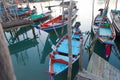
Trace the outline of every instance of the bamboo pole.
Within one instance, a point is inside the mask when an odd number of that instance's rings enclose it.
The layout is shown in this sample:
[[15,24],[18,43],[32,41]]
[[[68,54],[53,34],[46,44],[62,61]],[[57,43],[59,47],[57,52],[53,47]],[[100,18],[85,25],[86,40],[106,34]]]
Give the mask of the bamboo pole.
[[0,23],[0,80],[16,80],[16,77],[15,77],[13,69],[11,60],[9,51],[7,47],[7,43],[6,45],[5,39],[2,28],[1,24]]
[[[64,20],[65,16],[64,11],[64,0],[62,0],[62,23],[64,26]],[[61,34],[62,35],[63,35],[64,27],[62,27]]]
[[64,19],[64,0],[62,0],[62,22]]
[[83,72],[82,63],[82,59],[83,49],[82,45],[83,47],[83,39],[80,39],[81,43],[80,44],[80,55],[79,62],[80,68],[79,66],[81,72],[82,70]]
[[68,8],[68,24],[67,28],[68,32],[68,43],[69,55],[68,53],[69,58],[68,71],[68,79],[66,80],[71,80],[71,76],[72,68],[72,46],[71,41],[72,43],[71,39],[72,31],[71,24],[72,26],[71,22],[72,10],[72,0],[70,0],[70,4]]
[[43,9],[42,2],[40,2],[40,6],[43,14]]
[[105,7],[103,11],[102,17],[100,18],[102,18],[101,21],[102,23],[102,20],[106,12],[107,9],[108,11],[109,1],[111,0],[106,0]]
[[118,0],[116,0],[115,7],[115,11],[117,8]]
[[94,8],[95,0],[93,0],[92,5],[92,18],[91,29],[93,29],[94,23]]

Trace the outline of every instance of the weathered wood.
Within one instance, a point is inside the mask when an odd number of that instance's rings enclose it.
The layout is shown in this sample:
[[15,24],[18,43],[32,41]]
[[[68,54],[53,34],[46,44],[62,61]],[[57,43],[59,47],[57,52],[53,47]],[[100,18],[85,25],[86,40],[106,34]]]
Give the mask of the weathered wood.
[[113,66],[111,65],[106,61],[102,58],[97,55],[98,54],[93,53],[89,63],[88,66],[87,70],[92,73],[96,75],[97,76],[102,78],[102,80],[119,80],[120,78],[120,71]]
[[26,27],[34,23],[30,20],[24,19],[22,20],[16,20],[5,22],[3,22],[1,23],[4,30],[9,30],[23,27]]
[[113,13],[111,10],[110,14],[112,21],[112,23],[117,32],[120,32],[120,23],[119,14]]
[[81,77],[88,80],[104,80],[102,78],[96,75],[84,70],[84,71],[78,73],[77,78],[77,80],[80,80]]
[[83,71],[82,64],[82,60],[83,48],[83,39],[81,39],[80,50],[80,56],[79,61],[80,71]]
[[72,40],[71,41],[72,37],[72,28],[71,27],[72,23],[71,25],[72,21],[71,23],[72,12],[72,8],[73,4],[72,6],[72,0],[70,0],[70,4],[68,10],[68,14],[69,12],[68,17],[68,24],[67,28],[68,32],[68,43],[69,55],[68,53],[69,58],[68,71],[68,77],[67,75],[68,79],[66,80],[71,80],[72,76],[71,78],[72,66],[72,57],[73,59],[72,54],[72,42],[71,44]]
[[10,56],[9,51],[6,44],[5,39],[2,28],[1,23],[0,26],[0,80],[16,80],[16,77],[15,77],[13,69],[11,60]]

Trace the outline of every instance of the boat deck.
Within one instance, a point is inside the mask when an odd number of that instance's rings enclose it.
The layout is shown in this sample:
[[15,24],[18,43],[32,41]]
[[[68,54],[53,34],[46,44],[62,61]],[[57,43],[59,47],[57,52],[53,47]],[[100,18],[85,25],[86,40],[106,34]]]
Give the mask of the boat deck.
[[111,65],[105,60],[97,55],[98,54],[93,53],[91,57],[90,61],[87,68],[87,71],[81,72],[79,72],[77,77],[79,78],[76,80],[80,80],[80,77],[84,77],[87,78],[82,80],[86,80],[90,80],[88,79],[93,80],[119,80],[120,78],[120,71]]

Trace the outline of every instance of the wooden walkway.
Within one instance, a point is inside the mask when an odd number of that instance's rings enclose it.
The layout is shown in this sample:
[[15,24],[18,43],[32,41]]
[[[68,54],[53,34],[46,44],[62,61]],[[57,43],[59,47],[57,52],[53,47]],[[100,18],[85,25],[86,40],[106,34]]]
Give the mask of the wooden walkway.
[[120,33],[120,17],[118,13],[116,13],[110,12],[111,20],[112,18],[114,28],[116,29],[117,33]]
[[[76,80],[120,80],[120,71],[113,66],[111,65],[106,61],[102,58],[97,55],[98,54],[93,53],[91,57],[90,61],[88,65],[87,71],[79,72],[78,75],[78,79]],[[86,79],[80,79],[80,77],[84,77]]]
[[18,28],[30,26],[30,25],[34,23],[30,20],[25,19],[21,20],[23,19],[19,20],[15,20],[7,22],[3,22],[1,23],[4,31],[9,30],[10,30]]

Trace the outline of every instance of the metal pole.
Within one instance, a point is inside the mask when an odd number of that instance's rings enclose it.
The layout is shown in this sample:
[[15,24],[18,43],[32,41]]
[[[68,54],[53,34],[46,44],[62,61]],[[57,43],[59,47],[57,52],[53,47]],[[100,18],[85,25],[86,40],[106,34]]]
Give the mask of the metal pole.
[[71,76],[72,68],[72,46],[71,42],[73,41],[71,41],[72,37],[71,39],[72,31],[71,24],[72,26],[71,22],[72,10],[72,0],[70,0],[70,4],[68,8],[68,24],[67,28],[68,32],[68,42],[69,54],[68,53],[69,58],[68,71],[68,79],[66,80],[71,80]]

